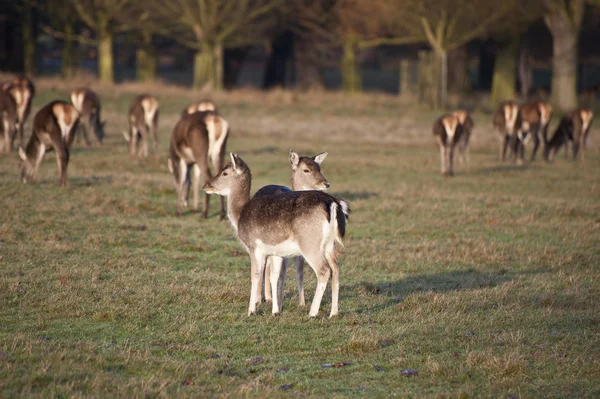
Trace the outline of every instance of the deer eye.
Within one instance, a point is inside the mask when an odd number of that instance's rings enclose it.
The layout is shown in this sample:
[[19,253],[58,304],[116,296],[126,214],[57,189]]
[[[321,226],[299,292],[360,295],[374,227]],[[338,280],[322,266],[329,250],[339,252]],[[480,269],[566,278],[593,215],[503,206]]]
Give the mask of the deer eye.
[[303,172],[305,173],[309,173],[309,170],[308,169],[304,169]]
[[223,172],[222,176],[226,176],[229,174],[227,172]]

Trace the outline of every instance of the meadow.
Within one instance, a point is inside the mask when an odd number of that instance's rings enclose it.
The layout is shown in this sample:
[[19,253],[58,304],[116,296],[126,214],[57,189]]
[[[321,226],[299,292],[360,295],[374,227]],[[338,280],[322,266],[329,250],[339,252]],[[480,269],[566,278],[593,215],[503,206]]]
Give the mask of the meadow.
[[[430,130],[436,114],[387,95],[370,94],[347,98],[340,94],[241,90],[212,96],[232,128],[227,150],[237,152],[253,169],[253,192],[269,183],[290,185],[289,148],[308,155],[328,151],[321,170],[332,185],[328,193],[348,200],[352,208],[345,245],[340,255],[340,316],[328,319],[331,298],[329,285],[318,318],[308,318],[308,307],[299,308],[293,267],[288,271],[283,312],[278,318],[270,315],[270,304],[262,303],[257,316],[246,316],[250,290],[249,259],[228,221],[218,221],[218,197],[212,197],[207,221],[189,211],[177,218],[175,190],[165,157],[171,131],[185,105],[206,95],[172,87],[153,88],[161,103],[159,157],[131,159],[121,132],[126,129],[129,101],[147,87],[132,85],[97,88],[102,100],[107,136],[103,146],[74,143],[68,170],[68,187],[60,188],[54,153],[48,154],[41,167],[39,184],[21,184],[18,154],[0,154],[0,397],[411,397],[452,398],[485,397],[525,398],[600,397],[600,129],[593,126],[585,162],[564,161],[561,153],[551,164],[540,160],[521,166],[499,163],[490,112],[476,111],[470,165],[457,165],[453,179],[439,173],[439,151]],[[68,84],[48,80],[39,84],[32,112],[54,98],[68,99]],[[312,300],[316,279],[308,265],[305,272],[307,303]],[[33,112],[25,134],[30,135]],[[555,114],[550,130],[559,123]]]

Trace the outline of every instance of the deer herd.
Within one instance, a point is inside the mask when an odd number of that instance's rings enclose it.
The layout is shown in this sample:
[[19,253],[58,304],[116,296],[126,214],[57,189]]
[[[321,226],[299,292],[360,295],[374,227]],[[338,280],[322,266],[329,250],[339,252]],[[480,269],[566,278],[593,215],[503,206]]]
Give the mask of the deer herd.
[[[342,246],[350,210],[347,202],[323,192],[331,186],[320,170],[327,152],[309,158],[290,150],[291,186],[269,185],[261,188],[251,197],[252,176],[249,166],[236,154],[230,154],[230,163],[225,165],[227,141],[230,133],[229,123],[220,115],[214,102],[203,100],[185,108],[173,129],[168,150],[167,163],[174,180],[177,196],[177,214],[181,216],[192,189],[191,209],[197,212],[201,180],[205,192],[201,214],[204,219],[208,216],[209,194],[221,195],[220,218],[227,216],[238,238],[250,256],[251,270],[251,290],[248,315],[256,313],[258,304],[264,300],[272,302],[272,314],[282,312],[284,283],[288,258],[294,258],[300,306],[304,306],[304,262],[308,263],[317,276],[317,287],[308,316],[317,316],[330,275],[332,280],[332,296],[330,316],[338,315],[339,283],[339,267],[336,261],[336,246]],[[11,152],[15,147],[15,139],[19,137],[18,153],[21,160],[21,178],[23,182],[36,182],[40,165],[46,152],[55,150],[61,185],[66,185],[70,150],[79,131],[88,146],[94,141],[103,143],[105,123],[101,117],[101,104],[99,96],[88,88],[76,88],[70,94],[71,103],[56,99],[43,107],[34,115],[31,135],[25,146],[23,132],[35,92],[33,82],[24,74],[0,86],[0,150]],[[492,121],[499,138],[500,160],[505,161],[509,152],[513,162],[524,163],[526,144],[532,140],[531,162],[535,159],[539,146],[543,143],[543,156],[548,162],[564,145],[566,158],[571,144],[574,160],[581,149],[582,159],[593,116],[592,110],[581,108],[568,113],[562,118],[552,138],[548,139],[547,131],[552,115],[552,106],[543,102],[532,102],[521,105],[509,100],[501,104],[493,115]],[[457,152],[460,162],[469,162],[469,144],[474,124],[469,111],[459,110],[440,117],[433,125],[433,133],[440,147],[441,172],[446,175],[454,175],[454,157]],[[158,133],[159,101],[152,95],[141,95],[133,99],[128,112],[128,130],[123,132],[131,157],[148,157],[148,140],[152,140],[154,154],[158,154]]]

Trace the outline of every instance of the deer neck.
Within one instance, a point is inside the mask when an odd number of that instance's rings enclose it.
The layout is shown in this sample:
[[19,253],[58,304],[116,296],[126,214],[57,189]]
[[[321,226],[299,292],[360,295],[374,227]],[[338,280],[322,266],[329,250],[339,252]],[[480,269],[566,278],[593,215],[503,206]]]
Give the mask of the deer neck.
[[229,196],[227,201],[228,213],[228,217],[231,223],[236,231],[237,233],[238,227],[238,223],[243,207],[247,204],[250,199],[250,187],[251,189],[250,181],[244,181],[240,186],[233,188]]

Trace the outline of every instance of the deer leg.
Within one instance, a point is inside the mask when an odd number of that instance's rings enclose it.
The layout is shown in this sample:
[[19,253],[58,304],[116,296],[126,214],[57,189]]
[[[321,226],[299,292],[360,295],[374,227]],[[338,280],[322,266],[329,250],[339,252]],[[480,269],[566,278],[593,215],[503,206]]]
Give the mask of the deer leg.
[[18,122],[18,130],[20,146],[23,148],[24,148],[24,120]]
[[[212,174],[208,166],[207,161],[198,165],[200,170],[203,177],[203,183],[205,183],[212,179]],[[206,219],[208,216],[208,211],[210,196],[205,193],[202,212],[201,216]],[[198,153],[198,155],[194,154],[196,159],[202,159]]]
[[579,145],[580,147],[579,141],[574,140],[572,146],[573,156],[573,160],[574,162],[577,158],[579,151]]
[[188,169],[186,164],[184,160],[180,158],[178,165],[175,166],[179,168],[179,180],[177,183],[177,192],[178,196],[177,203],[177,215],[181,215],[185,200],[188,185],[189,186],[187,177]]
[[149,140],[148,136],[149,134],[147,126],[143,123],[142,122],[139,132],[141,136],[141,146],[139,150],[138,151],[138,156],[142,155],[143,157],[147,157],[148,155],[148,144]]
[[325,260],[324,260],[320,251],[316,250],[309,254],[303,253],[303,256],[316,273],[317,279],[317,285],[311,306],[309,313],[309,317],[316,317],[318,313],[324,292],[325,292],[327,283],[331,272],[330,268]]
[[337,264],[335,257],[335,248],[334,243],[329,244],[325,251],[325,256],[331,270],[332,274],[332,303],[331,308],[330,317],[336,316],[338,313],[339,289],[339,267]]
[[44,157],[46,151],[46,147],[45,145],[40,143],[34,165],[33,172],[31,176],[31,182],[35,184],[38,180],[38,173],[40,165]]
[[448,169],[448,173],[449,177],[454,175],[453,167],[454,163],[455,147],[453,144],[449,144],[451,145],[447,148]]
[[136,126],[131,126],[130,131],[130,137],[129,141],[130,145],[130,154],[131,156],[135,156],[137,151],[137,143],[139,136],[138,130]]
[[440,151],[441,169],[441,173],[444,174],[446,173],[446,165],[445,146],[442,144],[440,144]]
[[505,135],[504,136],[501,140],[500,147],[500,159],[503,163],[506,159],[506,155],[509,148],[509,145],[511,140],[511,136]]
[[9,126],[8,122],[4,119],[3,126],[4,139],[3,142],[3,151],[7,153],[11,151],[12,149],[12,145],[9,132]]
[[540,133],[538,132],[534,132],[536,133],[532,135],[533,144],[533,148],[532,153],[530,160],[532,162],[534,161],[540,144],[540,136],[539,138]]
[[66,186],[67,178],[67,169],[69,158],[69,152],[67,148],[66,143],[61,138],[61,142],[54,142],[53,146],[56,153],[57,164],[60,176],[60,182],[61,186]]
[[279,281],[281,276],[283,272],[283,264],[284,260],[282,257],[274,256],[270,256],[269,259],[271,259],[271,265],[269,275],[265,272],[265,277],[269,277],[265,279],[265,293],[267,292],[266,287],[266,281],[270,280],[271,287],[274,291],[272,293],[272,314],[275,315],[279,313],[282,309],[282,291],[279,290]]
[[158,142],[157,131],[155,123],[153,122],[150,127],[150,130],[152,138],[153,144],[153,148],[154,154],[158,154]]
[[265,255],[255,249],[251,249],[250,251],[251,263],[251,293],[249,307],[248,312],[248,316],[255,314],[257,309],[256,308],[258,292],[258,284],[263,272],[266,259]]
[[90,139],[90,132],[91,128],[90,121],[91,120],[87,119],[83,121],[82,125],[82,129],[84,137],[85,142],[88,147],[92,145],[92,143]]
[[198,211],[199,194],[200,184],[201,172],[199,166],[196,164],[194,164],[191,169],[191,183],[193,199],[192,200],[192,211]]
[[[218,159],[213,159],[213,167],[215,171],[217,174],[223,169],[224,159],[224,153],[220,153],[217,158]],[[220,196],[220,220],[224,220],[226,216],[225,200],[225,196]]]
[[[272,301],[272,291],[273,287],[271,285],[270,277],[271,269],[273,261],[274,261],[272,256],[268,257],[265,265],[264,278],[264,299],[267,303]],[[259,282],[259,284],[262,282],[263,278],[261,278],[261,282]],[[259,287],[259,295],[260,293],[261,289]]]
[[298,288],[299,302],[299,306],[305,306],[304,285],[304,258],[300,256],[294,257],[294,261]]

